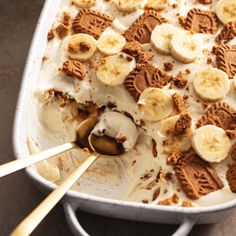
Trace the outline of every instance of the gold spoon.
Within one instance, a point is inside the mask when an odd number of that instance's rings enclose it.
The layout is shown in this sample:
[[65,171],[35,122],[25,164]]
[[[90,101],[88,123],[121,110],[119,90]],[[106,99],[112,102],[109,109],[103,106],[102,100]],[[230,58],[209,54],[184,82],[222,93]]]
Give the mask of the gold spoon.
[[[89,118],[80,124],[77,129],[76,136],[76,141],[73,143],[69,143],[68,148],[64,150],[65,151],[77,146],[82,148],[87,147],[95,152],[90,155],[71,175],[66,178],[60,186],[59,186],[45,198],[43,202],[42,202],[21,222],[11,234],[11,236],[23,236],[30,235],[37,226],[50,211],[60,200],[87,169],[96,159],[100,154],[110,156],[116,156],[124,154],[125,152],[124,148],[112,138],[107,137],[105,136],[101,137],[91,134],[91,132],[98,121],[98,118]],[[64,152],[62,150],[58,153]],[[58,154],[56,151],[54,155]]]
[[[59,146],[55,147],[49,149],[33,155],[28,156],[28,157],[15,160],[5,164],[0,165],[0,177],[2,177],[32,165],[36,163],[47,159],[56,155],[64,152],[74,148],[78,146],[82,148],[87,147],[88,145],[88,138],[86,135],[90,134],[90,133],[92,129],[95,125],[97,123],[98,119],[97,117],[93,118],[89,118],[84,121],[77,127],[76,136],[76,141],[63,144]],[[115,148],[116,146],[114,142],[111,138],[109,148]],[[109,155],[109,151],[108,153],[106,153],[106,146],[105,148],[104,146],[105,150],[100,148],[99,153],[103,154],[107,154]],[[114,150],[110,150],[114,153],[110,153],[110,154],[115,155],[119,155],[115,153],[114,152]],[[108,138],[104,137],[105,140],[106,138],[106,143],[109,144]],[[94,146],[98,147],[100,144]]]

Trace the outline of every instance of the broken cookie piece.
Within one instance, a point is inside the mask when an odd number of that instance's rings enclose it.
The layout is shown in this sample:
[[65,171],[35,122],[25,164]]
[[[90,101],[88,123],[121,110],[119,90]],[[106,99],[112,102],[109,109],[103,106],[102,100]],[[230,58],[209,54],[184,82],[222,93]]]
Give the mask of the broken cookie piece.
[[231,129],[234,124],[236,124],[236,110],[229,106],[227,103],[223,102],[216,102],[216,103],[210,106],[210,107],[204,115],[197,121],[196,126],[198,128],[204,125],[210,124],[215,125],[225,130],[227,130]]
[[185,101],[183,97],[184,96],[179,95],[178,93],[174,93],[172,96],[173,104],[174,107],[177,112],[180,113],[184,111],[185,105]]
[[226,178],[228,182],[230,188],[232,192],[236,193],[236,164],[234,163],[235,164],[230,164],[228,169],[226,173]]
[[66,25],[62,24],[60,24],[55,28],[57,29],[55,29],[60,39],[61,39],[65,37],[69,34],[69,29]]
[[180,157],[177,162],[174,166],[175,173],[180,185],[187,196],[191,199],[197,199],[212,192],[216,191],[223,188],[223,184],[219,177],[213,168],[207,162],[203,160],[191,149],[187,151],[182,152]]
[[221,46],[216,48],[215,52],[216,56],[216,60],[217,68],[227,73],[230,79],[232,79],[236,73],[236,45],[223,45]]
[[217,18],[214,12],[208,11],[203,10],[194,8],[195,9],[192,9],[188,12],[187,17],[185,21],[184,27],[185,29],[195,33],[215,34],[217,31]]
[[174,78],[173,76],[173,81],[172,79],[174,85],[178,88],[182,89],[183,88],[187,85],[188,82],[186,76],[183,76],[185,75],[181,72],[179,72]]
[[221,43],[226,43],[235,38],[236,36],[236,22],[230,22],[225,25],[224,26],[221,31],[216,38],[216,42]]
[[88,9],[84,9],[80,10],[73,22],[72,27],[74,32],[77,33],[83,33],[88,34],[92,36],[96,39],[100,38],[99,37],[106,28],[112,24],[113,18],[100,12],[94,10]]
[[84,78],[86,70],[84,65],[78,61],[74,60],[68,60],[63,63],[62,72],[66,74],[68,76],[70,76],[76,79],[82,80]]
[[135,42],[131,41],[133,42],[127,42],[121,51],[128,54],[135,58],[136,62],[142,64],[147,62],[154,56],[152,52],[150,51],[142,51],[141,49],[141,45],[140,43],[136,41]]
[[146,43],[150,43],[151,34],[156,25],[159,25],[166,22],[166,20],[160,16],[158,12],[154,10],[147,10],[131,25],[129,29],[125,31],[124,35],[128,42],[129,41],[137,41],[142,44]]
[[134,70],[128,75],[124,83],[125,87],[130,94],[137,102],[141,94],[145,89],[150,87],[157,88],[161,88],[168,84],[171,80],[172,77],[163,71],[159,69],[154,67],[152,64],[147,62],[148,63],[142,64],[138,64]]
[[189,114],[181,114],[175,125],[175,134],[178,135],[183,135],[187,134],[189,129],[191,128],[192,120],[192,119]]

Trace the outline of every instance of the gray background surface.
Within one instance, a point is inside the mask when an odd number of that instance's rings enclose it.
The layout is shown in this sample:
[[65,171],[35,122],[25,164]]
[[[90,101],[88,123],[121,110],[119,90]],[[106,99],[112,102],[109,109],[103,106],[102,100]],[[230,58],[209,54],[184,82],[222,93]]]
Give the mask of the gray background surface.
[[[14,111],[20,86],[22,73],[28,50],[34,29],[36,23],[44,1],[42,0],[0,0],[0,135],[0,164],[13,160],[14,157],[12,147],[12,128],[14,116]],[[37,206],[44,197],[33,185],[23,171],[21,171],[10,176],[0,179],[0,236],[4,236],[9,235],[10,231],[36,206]],[[79,213],[82,224],[88,231],[91,235],[100,236],[108,236],[115,235],[119,236],[144,235],[170,235],[176,227],[175,226],[139,223],[105,218],[84,213]],[[72,235],[66,223],[62,207],[59,204],[46,218],[34,232],[32,235],[39,235],[56,236],[54,235],[68,236]],[[236,235],[236,210],[234,214],[220,223],[204,226],[197,226],[192,230],[191,235],[227,236]]]

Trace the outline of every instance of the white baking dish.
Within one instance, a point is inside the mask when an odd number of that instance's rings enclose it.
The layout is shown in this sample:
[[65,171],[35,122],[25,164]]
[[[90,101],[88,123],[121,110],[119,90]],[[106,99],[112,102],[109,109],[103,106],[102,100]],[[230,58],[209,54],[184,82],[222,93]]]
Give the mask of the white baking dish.
[[[185,208],[170,206],[151,205],[110,199],[98,197],[73,191],[69,191],[62,202],[63,203],[67,219],[70,226],[75,235],[87,235],[80,225],[75,213],[77,209],[89,212],[112,217],[140,221],[174,224],[180,224],[180,226],[174,235],[187,235],[190,231],[194,224],[203,224],[215,222],[225,218],[233,209],[236,205],[236,199],[232,201],[214,206],[206,207]],[[29,106],[29,101],[32,90],[38,78],[42,60],[47,44],[46,36],[55,18],[61,1],[59,0],[46,0],[45,4],[38,22],[26,64],[18,103],[16,110],[16,115],[14,129],[14,147],[16,158],[24,157],[28,155],[28,149],[26,144],[27,136],[26,128],[28,125],[26,117]],[[25,169],[28,175],[43,192],[48,192],[54,189],[56,186],[39,175],[33,167]]]

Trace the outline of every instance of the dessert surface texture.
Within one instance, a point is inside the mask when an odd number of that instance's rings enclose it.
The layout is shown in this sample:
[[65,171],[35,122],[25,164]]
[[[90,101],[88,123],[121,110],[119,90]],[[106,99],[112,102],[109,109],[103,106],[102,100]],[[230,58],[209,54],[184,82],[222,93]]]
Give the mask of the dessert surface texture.
[[[35,126],[36,134],[29,132],[28,147],[31,154],[36,153],[45,148],[66,142],[75,140],[75,131],[78,124],[90,117],[99,117],[99,122],[92,132],[94,136],[107,136],[113,139],[128,152],[120,157],[108,158],[101,156],[72,188],[77,191],[102,197],[139,202],[147,204],[187,207],[216,205],[236,198],[236,187],[236,0],[63,0],[62,0],[58,13],[45,38],[49,42],[42,61],[39,79],[32,93],[33,101],[31,105],[37,122]],[[37,170],[45,178],[58,184],[86,159],[89,153],[78,148],[37,164]]]

